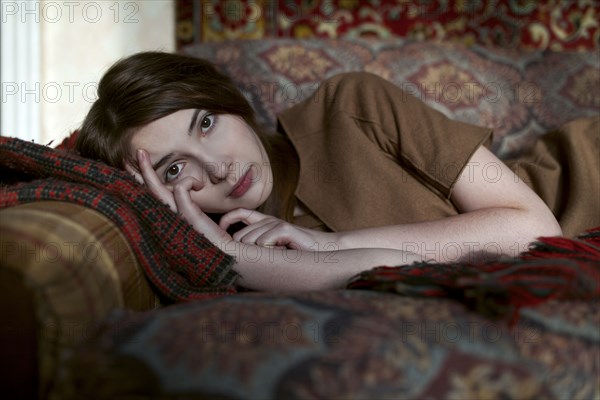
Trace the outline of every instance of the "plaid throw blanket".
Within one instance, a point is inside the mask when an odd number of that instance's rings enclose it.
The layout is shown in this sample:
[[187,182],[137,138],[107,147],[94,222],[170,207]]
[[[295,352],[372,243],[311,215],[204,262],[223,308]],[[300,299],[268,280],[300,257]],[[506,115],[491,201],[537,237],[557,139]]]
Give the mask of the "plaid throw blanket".
[[592,300],[600,300],[600,227],[596,227],[581,234],[575,239],[560,237],[542,237],[532,244],[528,252],[522,254],[518,257],[474,264],[462,263],[448,263],[444,264],[420,263],[399,267],[379,267],[356,276],[347,286],[351,289],[365,289],[385,291],[410,296],[437,297],[447,297],[457,299],[479,312],[491,318],[508,317],[513,324],[517,321],[519,308],[533,306],[551,299]]
[[3,184],[0,190],[0,208],[36,201],[49,200],[73,202],[96,210],[105,215],[119,227],[129,242],[148,279],[158,293],[168,301],[179,302],[212,297],[235,292],[234,281],[237,274],[231,269],[234,259],[222,252],[166,206],[156,199],[127,173],[100,162],[82,158],[70,151],[56,149],[13,138],[0,137],[0,168]]

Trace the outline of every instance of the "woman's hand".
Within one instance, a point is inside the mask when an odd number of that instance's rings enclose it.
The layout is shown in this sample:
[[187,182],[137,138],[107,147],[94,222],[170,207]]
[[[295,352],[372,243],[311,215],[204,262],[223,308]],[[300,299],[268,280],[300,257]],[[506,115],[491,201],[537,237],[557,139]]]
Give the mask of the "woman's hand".
[[251,210],[242,208],[238,208],[229,212],[222,216],[219,224],[221,228],[225,230],[231,225],[237,222],[242,222],[248,225],[237,232],[232,236],[234,240],[247,244],[255,244],[264,247],[283,247],[293,249],[316,251],[329,251],[338,250],[333,233],[316,231],[296,226],[275,217],[263,214],[255,210]]
[[191,200],[190,190],[202,190],[203,183],[192,177],[187,177],[183,179],[171,188],[164,185],[152,167],[147,153],[143,150],[137,150],[138,163],[140,171],[138,172],[131,167],[127,167],[127,170],[134,175],[139,182],[146,185],[152,194],[158,199],[170,207],[172,211],[178,213],[200,233],[222,250],[231,249],[228,245],[233,241],[232,237],[209,217]]

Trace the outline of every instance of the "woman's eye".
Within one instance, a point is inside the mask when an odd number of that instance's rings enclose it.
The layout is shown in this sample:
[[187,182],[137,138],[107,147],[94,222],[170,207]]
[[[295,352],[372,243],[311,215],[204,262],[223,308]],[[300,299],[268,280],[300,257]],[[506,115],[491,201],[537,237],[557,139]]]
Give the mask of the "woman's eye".
[[211,114],[206,114],[202,119],[200,123],[200,128],[204,134],[211,130],[214,125],[215,119],[215,115]]
[[178,177],[182,170],[184,165],[184,163],[176,163],[178,164],[173,164],[168,167],[165,172],[165,180],[166,182],[170,182],[174,180]]

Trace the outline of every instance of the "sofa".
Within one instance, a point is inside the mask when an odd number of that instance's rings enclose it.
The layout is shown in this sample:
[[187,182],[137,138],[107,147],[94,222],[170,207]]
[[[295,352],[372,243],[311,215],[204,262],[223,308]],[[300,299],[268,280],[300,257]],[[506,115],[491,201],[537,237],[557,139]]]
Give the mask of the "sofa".
[[[589,266],[600,264],[600,246],[597,232],[572,239],[568,245],[585,253],[587,271],[567,258],[566,251],[553,253],[545,260],[553,267],[573,268],[579,274],[569,284],[569,296],[558,290],[508,313],[492,315],[482,309],[501,290],[488,287],[473,303],[449,290],[441,294],[407,289],[405,284],[383,284],[349,285],[347,289],[321,292],[271,293],[231,290],[233,280],[206,283],[214,290],[184,299],[169,297],[150,271],[132,225],[97,205],[103,201],[84,201],[66,190],[25,191],[23,184],[57,178],[46,171],[56,171],[51,161],[63,157],[78,158],[70,149],[72,140],[67,139],[57,148],[44,148],[44,168],[15,163],[2,165],[0,273],[2,286],[0,305],[4,319],[0,353],[3,366],[2,391],[25,398],[75,399],[152,398],[575,398],[587,399],[600,397],[600,317],[598,272]],[[600,113],[600,58],[597,52],[528,51],[410,40],[318,39],[267,39],[198,44],[183,48],[180,52],[209,59],[232,78],[252,103],[262,124],[275,130],[275,114],[309,96],[324,78],[346,71],[368,71],[388,79],[450,117],[494,129],[493,151],[504,159],[527,151],[539,136],[576,118],[596,116]],[[9,148],[4,141],[1,159],[35,145]],[[107,167],[99,173],[104,177],[121,173]],[[145,190],[128,181],[127,190]],[[72,165],[59,178],[68,180]],[[174,213],[171,221],[185,225]]]

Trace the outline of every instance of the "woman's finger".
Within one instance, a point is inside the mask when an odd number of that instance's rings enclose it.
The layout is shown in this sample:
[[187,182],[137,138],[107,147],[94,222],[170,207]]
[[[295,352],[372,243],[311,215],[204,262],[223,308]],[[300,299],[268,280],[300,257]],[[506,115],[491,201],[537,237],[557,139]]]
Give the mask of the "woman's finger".
[[149,156],[146,151],[142,149],[138,149],[136,153],[137,155],[138,162],[144,183],[153,194],[157,198],[170,207],[172,211],[177,212],[177,208],[174,200],[172,191],[167,188],[162,182],[151,165]]
[[227,244],[233,240],[231,236],[226,231],[222,229],[195,204],[192,200],[190,195],[190,191],[195,190],[201,190],[205,185],[198,180],[191,177],[187,177],[173,187],[173,193],[178,212],[193,226],[195,230],[205,235],[205,237],[220,248],[225,248]]
[[274,231],[271,230],[266,232],[257,238],[254,243],[259,246],[272,247],[280,247],[297,249],[301,249],[301,246],[294,242],[292,238],[289,235]]
[[204,217],[208,218],[192,200],[190,193],[191,190],[200,190],[202,186],[201,182],[191,177],[186,177],[173,187],[173,194],[175,202],[176,203],[178,212],[192,224],[197,218],[200,222],[204,222]]
[[278,221],[269,220],[265,221],[262,221],[248,226],[233,234],[234,240],[239,241],[243,243],[250,244],[254,244],[258,238],[268,232],[273,230],[277,228]]
[[219,226],[224,229],[228,229],[230,225],[238,222],[242,222],[246,224],[246,225],[250,225],[270,217],[255,210],[251,210],[243,208],[237,208],[227,213],[222,216],[219,222]]
[[140,172],[134,166],[129,163],[128,162],[125,166],[126,171],[132,175],[136,181],[142,185],[146,185],[145,184],[144,180]]
[[269,229],[271,229],[271,225],[278,221],[280,221],[273,217],[267,217],[267,218],[246,226],[240,229],[234,234],[234,238],[239,241],[242,241],[243,238],[253,232],[263,232]]

